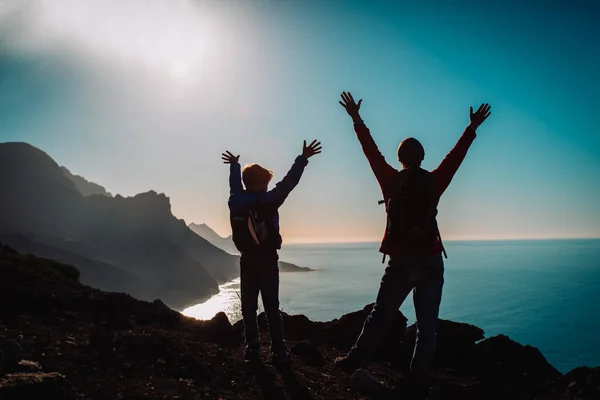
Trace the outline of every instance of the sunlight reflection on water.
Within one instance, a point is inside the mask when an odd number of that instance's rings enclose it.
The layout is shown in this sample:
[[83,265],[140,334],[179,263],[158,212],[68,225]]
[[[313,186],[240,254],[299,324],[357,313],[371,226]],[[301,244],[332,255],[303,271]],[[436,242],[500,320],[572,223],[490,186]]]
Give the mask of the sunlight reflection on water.
[[[537,241],[502,241],[446,242],[450,258],[444,261],[446,268],[443,299],[440,311],[440,318],[470,323],[483,328],[487,337],[504,334],[521,343],[538,347],[549,361],[563,373],[579,365],[598,365],[600,358],[600,348],[596,345],[600,321],[589,316],[600,315],[600,264],[600,240],[541,240]],[[314,321],[329,321],[344,314],[358,310],[375,300],[385,266],[381,262],[377,243],[367,244],[286,246],[280,251],[281,259],[316,270],[311,272],[280,273],[280,309],[291,315],[303,314]],[[232,323],[240,320],[240,280],[221,285],[220,292],[206,302],[184,310],[183,314],[201,319],[211,319],[218,311],[224,311]],[[413,302],[410,296],[400,309],[412,324],[415,318]]]
[[[213,296],[206,302],[189,307],[183,310],[181,314],[201,320],[207,320],[213,318],[217,313],[221,311],[225,312],[230,321],[233,323],[241,319],[240,281],[238,278],[219,286],[219,293]],[[259,308],[263,308],[259,303]]]

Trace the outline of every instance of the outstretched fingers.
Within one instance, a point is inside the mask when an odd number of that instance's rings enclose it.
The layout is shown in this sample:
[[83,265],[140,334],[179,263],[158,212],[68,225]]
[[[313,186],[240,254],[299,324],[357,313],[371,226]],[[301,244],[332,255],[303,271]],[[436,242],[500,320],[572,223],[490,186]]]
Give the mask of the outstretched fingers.
[[471,125],[476,128],[482,124],[491,114],[490,110],[491,106],[487,103],[482,103],[479,107],[476,112],[473,112],[473,108],[470,106],[470,115]]
[[229,151],[225,151],[227,152],[222,153],[222,159],[224,163],[229,164],[235,162],[239,159],[239,156],[236,156]]
[[491,110],[491,106],[487,103],[483,103],[481,107],[481,111],[482,117],[484,120],[491,115],[490,108]]
[[310,147],[315,151],[320,151],[322,148],[321,142],[315,140],[311,143]]
[[306,145],[306,141],[304,141],[304,147],[302,155],[308,158],[312,157],[314,155],[321,153],[322,148],[321,146],[321,142],[315,139],[308,146]]
[[355,103],[355,101],[353,97],[349,91],[348,94],[347,92],[349,98],[352,103]]
[[342,100],[341,102],[340,100],[340,104],[344,105],[343,106],[347,105],[350,101],[349,102],[349,98],[346,92],[342,92],[341,96]]
[[355,102],[350,92],[342,92],[341,97],[342,99],[344,104],[341,105],[355,104]]
[[362,98],[357,103],[350,92],[342,92],[341,95],[342,101],[339,102],[353,118],[357,116],[360,109],[362,102]]

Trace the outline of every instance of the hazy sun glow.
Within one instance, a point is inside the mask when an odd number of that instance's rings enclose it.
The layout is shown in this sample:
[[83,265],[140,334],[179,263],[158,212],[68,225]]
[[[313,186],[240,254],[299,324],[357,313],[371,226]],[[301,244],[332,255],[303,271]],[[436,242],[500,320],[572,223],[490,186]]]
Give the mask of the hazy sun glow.
[[25,20],[27,27],[18,44],[26,43],[29,50],[36,50],[42,47],[53,46],[61,50],[87,54],[91,62],[102,59],[120,63],[138,68],[143,67],[153,72],[160,71],[177,81],[184,81],[195,74],[205,73],[204,68],[213,62],[218,63],[219,57],[215,54],[222,38],[226,37],[224,24],[215,13],[210,10],[210,3],[187,0],[155,1],[107,1],[43,0],[39,2],[22,3],[31,9]]
[[[375,204],[382,194],[352,131],[352,124],[336,101],[342,89],[364,98],[363,115],[382,153],[393,166],[399,141],[406,135],[418,137],[427,150],[424,168],[437,168],[468,122],[468,107],[484,100],[496,110],[481,131],[440,204],[439,223],[444,239],[494,239],[599,236],[600,162],[596,115],[598,55],[589,51],[597,26],[593,13],[548,11],[541,17],[534,7],[516,16],[509,1],[491,7],[503,18],[490,19],[487,5],[474,14],[435,7],[384,2],[374,8],[369,2],[161,0],[0,0],[0,86],[0,141],[22,141],[41,148],[62,165],[115,193],[128,196],[152,190],[169,195],[173,214],[187,222],[206,223],[225,237],[230,234],[227,204],[229,170],[221,164],[220,154],[227,149],[242,155],[243,162],[260,162],[275,171],[276,180],[282,178],[301,149],[302,140],[317,138],[323,142],[323,154],[311,161],[300,184],[281,209],[282,233],[286,243],[380,241],[385,223],[385,211]],[[353,26],[353,37],[333,26]],[[555,161],[569,157],[569,169]],[[486,44],[499,43],[501,50]]]

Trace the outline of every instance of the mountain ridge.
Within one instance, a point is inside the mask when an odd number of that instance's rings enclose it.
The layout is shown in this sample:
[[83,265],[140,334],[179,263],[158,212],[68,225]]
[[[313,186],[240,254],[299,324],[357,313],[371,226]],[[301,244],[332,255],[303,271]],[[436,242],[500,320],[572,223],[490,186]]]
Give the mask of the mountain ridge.
[[81,194],[86,197],[94,194],[103,195],[108,197],[112,197],[112,194],[103,187],[102,186],[90,181],[79,175],[72,174],[66,167],[62,166],[61,165],[61,169],[66,177],[70,179]]
[[21,239],[20,246],[46,256],[65,257],[84,271],[82,275],[87,284],[109,290],[114,290],[105,277],[96,283],[88,271],[99,265],[111,265],[137,277],[138,286],[128,292],[142,299],[160,298],[174,308],[182,309],[202,301],[218,291],[218,286],[239,276],[238,258],[214,246],[190,230],[183,221],[172,214],[170,200],[166,195],[152,190],[129,197],[118,195],[110,197],[98,192],[85,196],[65,173],[64,169],[45,152],[27,143],[0,143],[0,187],[12,189],[3,191],[2,206],[0,210],[0,234],[15,238],[19,234],[30,242]]

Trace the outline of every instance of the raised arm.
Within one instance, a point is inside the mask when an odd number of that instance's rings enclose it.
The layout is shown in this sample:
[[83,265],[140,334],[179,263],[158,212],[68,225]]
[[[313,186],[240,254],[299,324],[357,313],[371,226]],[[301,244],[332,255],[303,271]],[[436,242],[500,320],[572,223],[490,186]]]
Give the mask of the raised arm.
[[234,156],[231,152],[227,151],[224,153],[222,153],[222,159],[225,164],[230,164],[230,174],[229,178],[230,188],[230,194],[238,193],[243,191],[243,188],[241,176],[241,167],[239,163],[239,156]]
[[470,146],[476,137],[476,130],[487,118],[491,114],[489,104],[483,103],[475,113],[470,106],[470,123],[465,130],[451,151],[447,155],[437,168],[432,173],[434,174],[438,193],[440,197],[447,188],[464,159]]
[[271,190],[266,193],[260,200],[261,203],[272,203],[279,207],[285,200],[290,193],[298,184],[309,158],[317,154],[321,153],[322,148],[321,143],[316,140],[314,140],[308,147],[305,140],[304,142],[302,154],[296,158],[294,163],[284,178]]
[[394,177],[397,170],[388,164],[378,148],[369,130],[364,123],[359,112],[362,101],[362,98],[357,104],[354,100],[350,92],[343,92],[341,96],[342,98],[341,104],[353,120],[354,128],[365,155],[382,189],[386,188],[388,180]]

